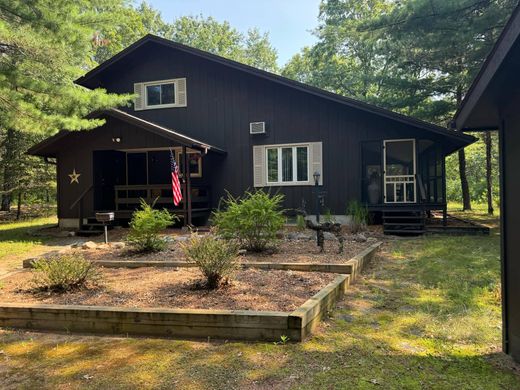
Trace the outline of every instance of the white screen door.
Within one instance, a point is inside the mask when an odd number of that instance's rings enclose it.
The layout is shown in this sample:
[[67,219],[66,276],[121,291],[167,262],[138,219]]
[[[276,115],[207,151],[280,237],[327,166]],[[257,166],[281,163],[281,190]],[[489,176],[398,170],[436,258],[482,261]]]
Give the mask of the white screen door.
[[402,140],[388,140],[384,141],[384,203],[416,203],[416,164],[415,143],[415,139],[404,139]]

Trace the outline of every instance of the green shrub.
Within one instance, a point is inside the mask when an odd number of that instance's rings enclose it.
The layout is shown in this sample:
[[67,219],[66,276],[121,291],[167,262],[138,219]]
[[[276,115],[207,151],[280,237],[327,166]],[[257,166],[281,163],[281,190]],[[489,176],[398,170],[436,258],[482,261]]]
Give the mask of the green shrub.
[[296,217],[296,224],[297,230],[302,231],[306,229],[306,225],[305,218],[303,215],[299,214]]
[[159,232],[171,225],[178,220],[177,216],[171,214],[166,210],[157,210],[143,200],[141,200],[141,208],[133,213],[130,225],[130,232],[126,240],[140,252],[156,252],[162,250],[166,247],[166,241],[159,236]]
[[238,246],[233,242],[219,239],[213,235],[204,235],[206,236],[193,235],[190,239],[181,245],[189,262],[195,263],[206,279],[206,287],[210,289],[214,289],[219,287],[223,279],[228,279],[236,269],[238,264],[236,259],[238,254]]
[[351,217],[351,221],[350,226],[352,233],[357,233],[366,230],[367,225],[369,216],[367,207],[356,200],[350,201],[347,207],[346,214]]
[[262,251],[275,243],[277,234],[284,224],[286,219],[281,208],[283,197],[281,194],[271,195],[261,190],[254,192],[246,192],[243,198],[235,198],[228,194],[228,198],[224,200],[224,210],[219,210],[213,213],[213,222],[216,228],[218,234],[227,239],[236,239],[242,248],[257,252]]
[[48,258],[44,258],[33,261],[34,272],[32,282],[36,288],[51,291],[62,292],[84,287],[88,284],[96,284],[99,282],[101,275],[97,267],[90,261],[85,259],[82,255],[68,254],[66,255],[60,255]]

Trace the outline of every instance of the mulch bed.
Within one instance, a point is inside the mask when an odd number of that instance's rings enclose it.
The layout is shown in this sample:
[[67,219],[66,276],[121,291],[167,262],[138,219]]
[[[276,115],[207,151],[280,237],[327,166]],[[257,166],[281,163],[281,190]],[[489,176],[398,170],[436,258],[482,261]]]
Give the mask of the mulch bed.
[[113,306],[141,308],[152,307],[196,309],[266,310],[291,312],[297,308],[333,280],[338,275],[323,273],[287,271],[268,271],[253,269],[237,271],[230,283],[214,291],[194,289],[194,285],[201,280],[201,274],[197,269],[171,268],[143,268],[139,269],[102,269],[103,280],[100,286],[94,286],[76,291],[62,294],[43,292],[34,292],[31,285],[32,271],[20,272],[2,280],[0,291],[0,301],[12,303],[39,303],[48,304]]
[[[264,262],[287,263],[344,263],[367,248],[375,242],[384,238],[379,230],[372,229],[362,234],[367,237],[368,241],[360,242],[356,235],[345,233],[344,251],[338,254],[339,243],[335,240],[325,240],[325,250],[321,253],[316,244],[315,236],[308,232],[304,233],[311,237],[302,239],[286,238],[289,231],[285,232],[284,237],[279,240],[276,247],[263,253],[246,252],[240,256],[240,262]],[[166,250],[156,253],[145,254],[133,252],[129,246],[119,250],[113,246],[101,245],[94,249],[73,249],[88,259],[95,261],[103,260],[108,261],[186,261],[185,256],[180,244],[184,238],[178,231],[173,234],[166,235],[170,241]]]

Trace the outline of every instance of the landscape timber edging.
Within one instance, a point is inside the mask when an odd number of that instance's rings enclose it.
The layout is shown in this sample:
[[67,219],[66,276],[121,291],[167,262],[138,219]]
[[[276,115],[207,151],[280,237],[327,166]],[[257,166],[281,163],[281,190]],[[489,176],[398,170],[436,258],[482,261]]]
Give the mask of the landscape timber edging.
[[[379,241],[373,244],[345,263],[284,263],[262,262],[248,262],[240,263],[240,267],[244,269],[250,268],[272,270],[288,270],[306,272],[318,272],[348,274],[355,274],[360,266],[358,263],[363,260],[366,254],[372,256],[373,250],[378,248],[383,243]],[[134,261],[118,260],[100,260],[95,263],[103,268],[136,268],[147,267],[170,268],[178,267],[181,268],[192,268],[197,266],[193,263],[178,261],[146,261],[138,260]],[[23,268],[32,268],[32,263],[34,259],[28,259],[23,261]]]
[[344,295],[350,283],[354,281],[364,267],[372,258],[382,243],[378,241],[344,264],[349,270],[348,274],[339,275],[329,284],[291,313],[270,311],[183,309],[145,308],[132,308],[96,306],[0,303],[0,326],[5,327],[64,332],[97,333],[119,335],[139,335],[161,337],[230,339],[256,341],[279,341],[282,336],[287,336],[292,341],[302,341],[313,332],[319,323]]

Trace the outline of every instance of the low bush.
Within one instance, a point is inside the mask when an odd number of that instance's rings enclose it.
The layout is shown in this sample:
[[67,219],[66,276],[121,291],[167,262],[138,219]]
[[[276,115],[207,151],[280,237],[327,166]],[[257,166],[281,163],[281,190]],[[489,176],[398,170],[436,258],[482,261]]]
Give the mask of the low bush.
[[223,280],[228,279],[237,268],[238,264],[236,259],[238,254],[238,246],[233,242],[220,239],[212,235],[198,236],[200,235],[193,235],[189,240],[181,244],[188,261],[195,263],[206,279],[206,287],[210,289],[218,288]]
[[90,261],[79,255],[73,254],[61,255],[48,258],[44,258],[33,261],[33,277],[32,282],[34,287],[38,289],[59,292],[63,292],[87,286],[89,284],[97,285],[101,278],[101,274],[96,266]]
[[167,243],[159,235],[160,232],[177,221],[178,217],[165,210],[157,210],[152,207],[155,205],[149,205],[142,199],[140,209],[134,212],[130,224],[130,231],[128,235],[127,240],[130,244],[140,252],[156,252],[165,249]]
[[369,216],[367,207],[356,200],[350,201],[347,207],[346,215],[351,217],[350,228],[353,233],[357,233],[366,230],[369,221],[368,220]]
[[283,195],[278,194],[272,195],[261,190],[253,192],[246,192],[243,198],[235,198],[228,194],[228,198],[224,200],[224,210],[219,210],[213,213],[212,220],[218,234],[227,239],[234,239],[238,241],[241,247],[252,251],[259,252],[264,250],[275,243],[277,235],[284,225],[286,219],[281,208],[283,199]]

